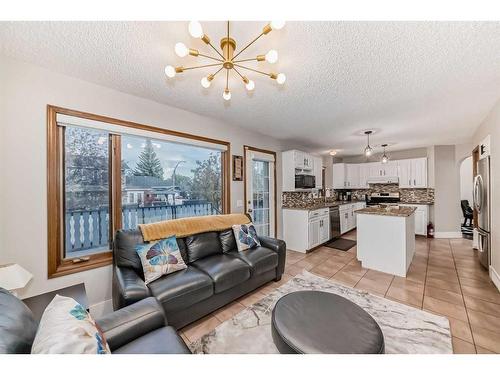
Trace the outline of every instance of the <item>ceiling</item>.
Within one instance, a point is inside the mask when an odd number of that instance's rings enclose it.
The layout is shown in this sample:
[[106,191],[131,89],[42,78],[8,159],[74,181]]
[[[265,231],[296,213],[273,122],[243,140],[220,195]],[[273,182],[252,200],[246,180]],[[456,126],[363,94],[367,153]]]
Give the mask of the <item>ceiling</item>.
[[[204,43],[189,36],[186,22],[0,22],[0,53],[63,73],[125,92],[222,120],[232,126],[244,127],[283,140],[286,144],[298,146],[311,152],[324,153],[331,149],[340,149],[339,155],[358,155],[364,148],[365,138],[357,133],[365,129],[376,129],[376,134],[371,138],[374,144],[390,143],[393,150],[441,144],[466,143],[500,96],[500,22],[288,22],[284,29],[265,35],[241,57],[253,57],[274,47],[281,56],[277,64],[252,63],[254,67],[286,73],[287,81],[282,87],[269,78],[256,74],[248,74],[256,83],[254,94],[248,94],[237,76],[231,78],[232,101],[228,103],[222,99],[224,80],[219,76],[209,90],[201,88],[200,79],[214,69],[187,72],[168,82],[163,71],[166,64],[189,66],[209,62],[191,56],[181,59],[174,54],[173,46],[178,40],[207,53],[211,51]],[[233,22],[232,35],[240,47],[258,34],[266,22]],[[216,45],[225,32],[225,22],[204,22],[204,30]]]

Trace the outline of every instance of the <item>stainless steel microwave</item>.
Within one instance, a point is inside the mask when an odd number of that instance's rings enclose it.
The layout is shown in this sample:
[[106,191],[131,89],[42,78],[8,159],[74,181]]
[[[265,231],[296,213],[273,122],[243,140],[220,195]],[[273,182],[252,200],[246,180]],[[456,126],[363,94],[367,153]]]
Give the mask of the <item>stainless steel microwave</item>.
[[310,189],[315,188],[315,177],[314,175],[310,175],[298,174],[300,175],[295,175],[295,188],[298,189]]

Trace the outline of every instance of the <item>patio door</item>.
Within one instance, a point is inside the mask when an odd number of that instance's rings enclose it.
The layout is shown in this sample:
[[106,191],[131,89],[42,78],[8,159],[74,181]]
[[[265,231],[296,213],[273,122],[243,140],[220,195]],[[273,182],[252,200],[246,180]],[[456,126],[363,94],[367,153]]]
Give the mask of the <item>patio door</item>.
[[276,177],[275,170],[275,162],[276,156],[275,152],[253,148],[245,145],[245,210],[252,218],[255,227],[259,235],[266,236],[275,237],[276,233],[276,188],[275,181]]

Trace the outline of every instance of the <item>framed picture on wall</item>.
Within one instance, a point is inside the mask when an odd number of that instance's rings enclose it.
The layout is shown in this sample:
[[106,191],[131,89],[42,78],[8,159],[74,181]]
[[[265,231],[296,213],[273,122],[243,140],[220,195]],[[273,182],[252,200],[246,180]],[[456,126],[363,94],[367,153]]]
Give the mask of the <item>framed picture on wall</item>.
[[233,164],[233,181],[243,181],[243,157],[238,155],[234,155],[232,156]]

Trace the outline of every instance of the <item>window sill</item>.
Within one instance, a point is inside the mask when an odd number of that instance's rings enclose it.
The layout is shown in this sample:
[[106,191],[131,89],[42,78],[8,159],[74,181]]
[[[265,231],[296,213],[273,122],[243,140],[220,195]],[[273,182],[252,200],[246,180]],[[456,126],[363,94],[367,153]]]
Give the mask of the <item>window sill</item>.
[[49,279],[68,275],[89,270],[106,266],[112,264],[112,252],[110,251],[105,253],[92,255],[89,260],[84,262],[74,263],[69,260],[64,260],[57,266],[55,270],[48,270],[48,277]]

